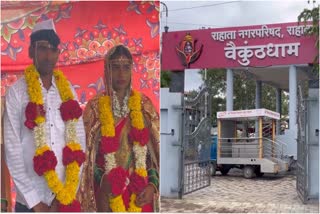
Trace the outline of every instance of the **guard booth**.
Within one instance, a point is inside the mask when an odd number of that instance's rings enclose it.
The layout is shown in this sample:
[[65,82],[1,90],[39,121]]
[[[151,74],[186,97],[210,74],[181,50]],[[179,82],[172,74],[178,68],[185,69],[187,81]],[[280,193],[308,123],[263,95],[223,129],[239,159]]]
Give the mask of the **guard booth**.
[[[218,136],[217,159],[217,166],[222,174],[226,175],[232,167],[243,169],[243,174],[245,178],[251,178],[255,176],[261,176],[265,173],[271,173],[276,174],[280,172],[288,171],[288,163],[283,159],[286,146],[284,142],[277,141],[275,137],[276,133],[276,121],[280,119],[279,113],[264,109],[255,109],[251,110],[227,111],[217,113],[218,125]],[[258,130],[255,130],[254,126],[258,127]]]

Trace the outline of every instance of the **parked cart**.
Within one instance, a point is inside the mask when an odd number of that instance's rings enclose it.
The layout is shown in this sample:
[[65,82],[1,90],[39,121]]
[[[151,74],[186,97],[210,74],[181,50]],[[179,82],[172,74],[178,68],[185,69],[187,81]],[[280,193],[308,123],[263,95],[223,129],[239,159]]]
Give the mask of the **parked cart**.
[[217,113],[218,125],[217,163],[218,164],[213,164],[213,171],[219,170],[224,175],[228,174],[229,170],[234,167],[243,169],[243,174],[245,178],[251,178],[255,176],[261,176],[265,173],[271,173],[276,174],[282,172],[288,171],[288,163],[283,159],[283,155],[286,148],[286,144],[282,142],[278,142],[275,137],[276,133],[276,121],[280,119],[279,113],[264,109],[254,109],[252,110],[226,111]]

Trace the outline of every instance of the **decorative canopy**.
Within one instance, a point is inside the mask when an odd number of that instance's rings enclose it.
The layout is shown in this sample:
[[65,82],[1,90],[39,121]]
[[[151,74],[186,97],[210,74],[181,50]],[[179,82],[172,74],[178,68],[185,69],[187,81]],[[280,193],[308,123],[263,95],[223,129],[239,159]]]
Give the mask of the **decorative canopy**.
[[108,2],[97,1],[61,2],[43,1],[39,2],[23,1],[2,1],[1,8],[1,53],[2,57],[1,64],[1,96],[5,95],[6,87],[11,85],[22,75],[24,70],[33,61],[28,57],[29,37],[36,22],[53,19],[56,30],[61,40],[60,48],[61,52],[57,66],[64,72],[76,89],[80,101],[83,106],[98,92],[104,89],[103,78],[103,57],[114,45],[123,44],[128,47],[133,55],[134,62],[133,75],[133,87],[149,96],[158,109],[160,60],[159,49],[159,2],[132,1]]

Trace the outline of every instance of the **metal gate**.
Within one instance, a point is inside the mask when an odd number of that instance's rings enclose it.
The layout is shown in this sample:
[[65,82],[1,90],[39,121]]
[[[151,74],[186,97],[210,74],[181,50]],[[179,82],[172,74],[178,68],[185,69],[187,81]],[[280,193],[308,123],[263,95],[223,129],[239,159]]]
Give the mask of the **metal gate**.
[[181,196],[195,191],[201,189],[210,185],[210,147],[212,142],[210,134],[211,126],[211,122],[210,118],[211,112],[211,100],[209,90],[206,86],[198,93],[196,97],[192,99],[187,97],[184,98],[183,115],[183,139],[182,172],[182,194]]
[[298,194],[303,203],[306,203],[310,200],[314,199],[318,200],[319,196],[319,191],[318,193],[319,185],[319,132],[319,96],[318,98],[319,90],[319,82],[315,81],[309,81],[309,91],[308,98],[302,98],[301,87],[299,87],[298,114],[298,148],[297,155],[298,153],[297,164],[297,185],[296,185]]
[[299,86],[298,89],[298,98],[297,119],[298,125],[297,156],[297,166],[296,171],[297,169],[296,178],[296,186],[298,194],[303,203],[306,203],[307,197],[307,164],[306,162],[308,154],[306,138],[306,123],[307,113],[306,104],[303,98],[301,86]]

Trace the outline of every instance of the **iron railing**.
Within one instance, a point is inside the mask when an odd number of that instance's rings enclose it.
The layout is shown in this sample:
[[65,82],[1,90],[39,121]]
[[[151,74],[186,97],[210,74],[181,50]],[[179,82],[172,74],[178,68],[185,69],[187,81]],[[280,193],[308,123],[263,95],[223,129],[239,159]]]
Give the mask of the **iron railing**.
[[[280,158],[281,160],[284,156],[287,146],[287,145],[278,141],[273,141],[267,138],[257,138],[254,137],[250,138],[220,138],[218,147],[221,158],[225,158],[229,157],[236,158],[259,158],[260,154],[260,149],[262,148],[262,158],[269,157]],[[262,147],[260,145],[260,139],[262,139]]]

